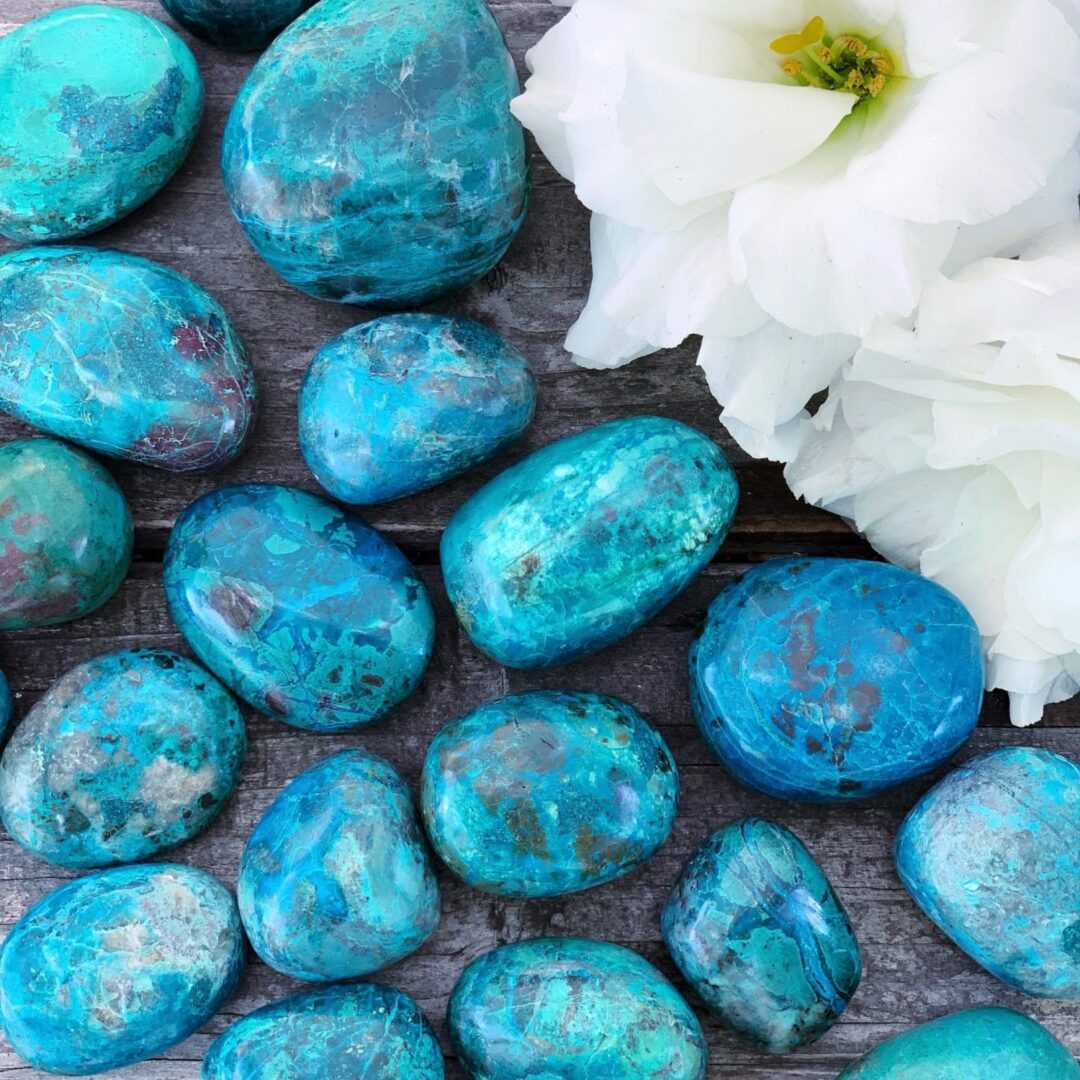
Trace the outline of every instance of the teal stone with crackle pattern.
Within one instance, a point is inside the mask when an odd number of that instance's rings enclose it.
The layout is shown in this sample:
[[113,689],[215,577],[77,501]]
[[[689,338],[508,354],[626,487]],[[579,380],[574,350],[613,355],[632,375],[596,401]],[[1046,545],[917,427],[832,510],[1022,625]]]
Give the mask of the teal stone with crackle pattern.
[[202,80],[194,57],[181,39],[160,22],[116,6],[88,4],[62,8],[35,19],[0,38],[0,234],[23,244],[84,236],[114,222],[153,197],[177,170],[192,147],[202,114],[204,95]]
[[441,540],[442,569],[447,590],[459,619],[477,647],[499,662],[514,668],[535,668],[576,660],[623,638],[664,608],[711,561],[731,525],[738,500],[738,482],[721,449],[702,433],[672,419],[637,417],[604,424],[550,444],[506,470],[470,498],[453,516]]
[[668,837],[674,823],[678,799],[678,776],[675,763],[660,734],[631,705],[608,696],[583,692],[537,691],[493,700],[443,728],[429,747],[422,774],[421,809],[435,852],[453,872],[474,887],[503,896],[552,897],[585,889],[623,876],[651,857]]
[[238,983],[244,964],[243,935],[233,896],[220,882],[202,870],[175,864],[146,864],[105,870],[66,883],[33,906],[13,927],[0,950],[0,1023],[14,1050],[35,1069],[70,1075],[94,1075],[155,1057],[193,1034],[223,1005]]
[[555,1080],[580,1080],[593,1077],[616,1080],[706,1080],[708,1049],[698,1019],[680,995],[656,968],[631,950],[605,942],[568,938],[542,938],[507,945],[479,957],[466,967],[452,992],[447,1015],[451,1041],[465,1071],[475,1080],[519,1080],[524,1076]]
[[222,48],[238,51],[262,50],[289,23],[313,4],[314,0],[158,0],[162,5],[183,27],[196,36]]
[[664,907],[662,917],[663,937],[677,965],[709,1009],[731,1028],[768,1052],[784,1053],[817,1040],[838,1020],[855,992],[861,977],[861,955],[850,920],[829,882],[805,846],[786,827],[750,817],[724,826],[707,839],[687,862]]
[[223,136],[222,167],[229,203],[258,253],[290,284],[318,298],[385,308],[415,307],[476,281],[499,262],[524,219],[528,189],[524,134],[508,105],[520,90],[516,71],[497,24],[483,0],[323,0],[289,26],[263,54],[239,93]]
[[0,630],[16,630],[57,624],[80,618],[101,606],[115,593],[126,575],[132,553],[134,533],[131,516],[123,494],[111,475],[90,456],[66,444],[48,438],[16,440],[0,447]]

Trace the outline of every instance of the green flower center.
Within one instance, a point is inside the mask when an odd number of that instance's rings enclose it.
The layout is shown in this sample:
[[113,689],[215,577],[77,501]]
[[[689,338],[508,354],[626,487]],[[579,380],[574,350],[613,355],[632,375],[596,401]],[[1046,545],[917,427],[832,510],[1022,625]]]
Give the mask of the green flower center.
[[853,34],[843,34],[833,37],[828,34],[823,19],[819,16],[810,20],[801,32],[782,36],[771,43],[770,49],[785,58],[780,63],[780,68],[800,85],[853,93],[861,100],[877,98],[883,91],[889,79],[896,71],[896,64],[887,52],[873,47],[873,42]]

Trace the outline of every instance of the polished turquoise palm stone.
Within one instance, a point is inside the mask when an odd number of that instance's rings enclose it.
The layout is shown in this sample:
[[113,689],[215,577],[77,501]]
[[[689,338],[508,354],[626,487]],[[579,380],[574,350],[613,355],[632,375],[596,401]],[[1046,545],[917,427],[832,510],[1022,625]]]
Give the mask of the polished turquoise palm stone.
[[222,48],[239,51],[251,51],[263,49],[290,22],[313,4],[314,0],[160,0],[163,7],[189,32]]

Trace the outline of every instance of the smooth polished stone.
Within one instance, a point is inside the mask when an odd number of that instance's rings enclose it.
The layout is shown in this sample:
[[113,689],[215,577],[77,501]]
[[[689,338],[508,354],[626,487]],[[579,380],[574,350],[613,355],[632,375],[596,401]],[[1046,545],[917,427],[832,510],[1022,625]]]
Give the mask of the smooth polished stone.
[[817,1040],[837,1021],[854,994],[861,977],[861,954],[849,918],[827,879],[805,846],[788,829],[763,819],[747,818],[719,829],[701,845],[687,863],[662,912],[662,929],[666,944],[680,970],[711,1011],[734,1030],[769,1052],[782,1053]]
[[256,407],[255,377],[228,316],[215,299],[189,279],[165,267],[128,254],[91,248],[35,247],[0,255],[0,408],[27,423],[101,453],[176,472],[213,469],[229,462],[239,453],[254,422]]
[[300,728],[319,731],[350,730],[382,717],[415,690],[428,663],[434,643],[434,614],[426,588],[407,559],[374,529],[315,495],[275,485],[251,485],[215,490],[190,505],[174,526],[166,551],[164,571],[165,596],[174,621],[201,660],[252,707]]
[[256,51],[265,48],[282,29],[313,4],[314,0],[159,0],[165,10],[192,34],[222,48],[238,51]]
[[960,766],[926,794],[904,820],[895,842],[898,874],[922,910],[965,952],[1005,983],[1030,995],[1059,999],[1080,999],[1080,776],[1080,764],[1043,748],[1011,747],[985,753]]
[[339,753],[306,770],[286,787],[259,821],[242,855],[238,889],[239,906],[247,934],[258,955],[273,968],[292,977],[313,981],[331,981],[361,977],[412,954],[432,934],[440,918],[440,896],[410,791],[393,767],[383,759],[359,749]]
[[227,197],[256,251],[290,284],[318,298],[378,307],[415,307],[476,281],[499,262],[524,219],[528,189],[524,135],[508,104],[520,92],[515,68],[495,20],[483,0],[323,0],[280,35],[258,61],[235,101],[223,138],[222,165]]
[[0,737],[2,737],[11,719],[13,706],[11,694],[8,682],[4,673],[0,670]]
[[731,525],[739,495],[735,475],[719,447],[698,431],[676,421],[655,417],[638,417],[604,424],[548,445],[506,470],[475,494],[452,516],[441,541],[441,560],[447,591],[462,625],[479,648],[500,663],[515,668],[534,668],[576,660],[623,638],[664,608],[712,559]]
[[753,568],[718,594],[690,651],[691,695],[698,726],[709,748],[738,780],[774,797],[821,802],[866,797],[931,771],[959,750],[975,728],[984,695],[981,638],[972,617],[955,596],[922,576],[882,563],[850,559],[777,559]]
[[334,497],[349,504],[368,505],[399,498],[435,486],[498,454],[521,435],[532,419],[537,388],[528,360],[504,339],[474,321],[433,314],[388,315],[348,330],[316,352],[302,384],[299,408],[300,449],[317,480]]
[[484,891],[512,897],[552,897],[585,889],[623,876],[651,857],[670,835],[679,799],[676,765],[660,734],[631,705],[608,696],[580,692],[536,691],[493,700],[441,729],[428,750],[421,781],[421,807],[427,831],[438,856],[459,878]]
[[0,630],[16,630],[57,624],[80,618],[101,606],[116,592],[128,571],[133,547],[134,527],[124,495],[109,473],[91,457],[72,447],[52,439],[37,438],[12,441],[0,447]]
[[154,649],[132,649],[97,657],[70,670],[44,694],[20,723],[0,758],[0,816],[10,836],[34,855],[60,866],[83,869],[145,859],[195,836],[213,819],[236,785],[246,752],[246,734],[240,709],[222,686],[199,665],[175,653]]
[[444,1080],[443,1053],[431,1028],[416,1002],[400,990],[376,984],[361,983],[323,987],[289,997],[253,1012],[230,1027],[211,1046],[202,1064],[201,1080],[360,1080]]
[[92,1075],[155,1057],[194,1033],[221,1007],[237,985],[244,965],[243,935],[232,894],[205,871],[173,864],[145,864],[110,869],[73,880],[44,897],[14,925],[0,952],[0,1019],[9,1042],[23,1059],[38,1069],[71,1075]]
[[183,41],[164,24],[135,12],[99,3],[62,8],[18,26],[0,40],[0,235],[25,243],[74,238],[103,228],[147,201],[169,180],[189,153],[202,115],[204,91],[196,61]]
[[1022,1014],[1004,1008],[986,1007],[953,1013],[904,1032],[880,1044],[867,1055],[844,1070],[837,1080],[1080,1080],[1080,1067],[1069,1051],[1042,1026]]
[[507,945],[481,956],[466,966],[451,995],[447,1016],[451,1041],[465,1071],[476,1080],[520,1080],[523,1076],[557,1080],[664,1078],[668,1080],[706,1080],[708,1048],[698,1020],[684,1000],[659,971],[637,954],[616,944],[578,939],[542,938]]

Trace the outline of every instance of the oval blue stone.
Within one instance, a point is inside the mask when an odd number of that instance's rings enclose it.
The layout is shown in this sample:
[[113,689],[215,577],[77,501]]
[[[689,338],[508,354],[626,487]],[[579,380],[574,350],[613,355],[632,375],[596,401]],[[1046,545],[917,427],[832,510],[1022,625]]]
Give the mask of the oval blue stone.
[[390,315],[350,329],[318,350],[304,378],[299,403],[300,449],[320,484],[334,497],[351,504],[371,505],[409,495],[448,480],[500,452],[523,432],[532,418],[537,393],[529,362],[503,338],[471,320],[434,315]]
[[428,594],[415,570],[398,549],[363,522],[313,494],[273,485],[249,485],[215,490],[190,505],[177,522],[167,545],[164,569],[165,596],[174,621],[202,661],[252,707],[301,728],[320,731],[349,730],[378,719],[411,694],[424,674],[434,644],[434,614]]
[[731,525],[739,495],[735,475],[719,447],[699,432],[674,420],[641,416],[602,425],[546,446],[500,474],[474,495],[453,515],[440,544],[445,585],[460,621],[476,645],[500,663],[517,668],[534,668],[579,659],[627,635],[666,606],[713,557]]
[[690,651],[691,694],[699,731],[718,758],[741,782],[776,797],[814,801],[834,801],[867,796],[926,773],[950,757],[969,737],[977,722],[983,695],[982,649],[978,630],[970,614],[952,594],[917,574],[882,563],[847,559],[778,559],[752,569],[718,594]]
[[508,107],[520,90],[515,67],[485,0],[322,0],[278,37],[258,61],[235,102],[223,137],[222,168],[230,205],[258,253],[292,285],[318,298],[383,307],[415,307],[479,279],[501,259],[523,220],[528,195],[524,133]]
[[311,6],[314,0],[159,0],[165,10],[192,34],[222,48],[239,51],[254,51],[263,49],[285,26]]
[[1062,999],[1080,999],[1080,764],[1050,751],[1026,746],[994,750],[963,764],[932,789],[906,817],[896,839],[896,860],[900,877],[922,910],[964,951],[1002,981],[1030,995]]
[[243,936],[233,896],[219,881],[201,870],[173,864],[147,864],[101,871],[64,884],[31,908],[13,927],[0,952],[0,1016],[6,1036],[18,1054],[35,1068],[71,1075],[91,1075],[139,1062],[159,1054],[190,1036],[220,1008],[238,983],[244,962]]

